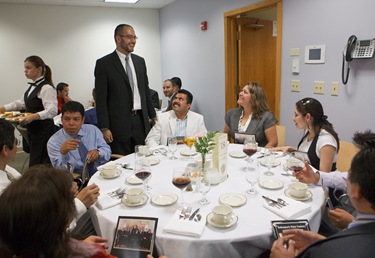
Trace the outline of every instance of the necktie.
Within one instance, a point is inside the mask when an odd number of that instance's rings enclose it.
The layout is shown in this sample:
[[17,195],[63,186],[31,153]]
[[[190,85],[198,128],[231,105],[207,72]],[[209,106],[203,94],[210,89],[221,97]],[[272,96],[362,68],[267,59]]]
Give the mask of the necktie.
[[126,71],[128,76],[129,81],[132,91],[134,91],[134,84],[132,70],[129,62],[129,58],[128,54],[125,58],[126,67]]

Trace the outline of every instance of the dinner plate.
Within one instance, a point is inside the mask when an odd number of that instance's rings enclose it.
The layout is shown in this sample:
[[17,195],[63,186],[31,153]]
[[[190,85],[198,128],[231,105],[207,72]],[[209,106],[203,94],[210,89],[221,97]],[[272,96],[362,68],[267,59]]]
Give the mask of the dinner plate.
[[129,201],[126,196],[125,194],[123,198],[122,199],[122,203],[127,206],[131,207],[140,206],[146,203],[148,199],[148,196],[146,194],[142,194],[141,199],[142,200],[138,203],[133,203],[129,202]]
[[115,174],[112,176],[104,175],[102,170],[99,175],[103,178],[108,179],[116,178],[121,175],[122,171],[121,171],[117,169],[115,169]]
[[176,194],[172,193],[162,192],[164,193],[159,193],[155,195],[151,198],[152,203],[159,206],[165,206],[170,205],[174,203],[178,200],[178,196]]
[[312,196],[312,195],[311,191],[307,190],[307,192],[306,196],[302,197],[296,197],[290,194],[291,188],[290,190],[289,188],[285,190],[284,193],[286,196],[295,200],[301,201],[305,201],[309,200]]
[[229,156],[233,158],[245,158],[247,155],[242,151],[231,151],[230,153],[229,151]]
[[135,176],[136,175],[132,175],[128,177],[127,177],[125,181],[129,184],[134,185],[138,185],[143,183],[143,181]]
[[151,166],[156,165],[160,163],[160,159],[156,157],[149,157],[148,160],[149,161]]
[[259,185],[264,188],[274,190],[283,188],[284,184],[283,182],[277,179],[273,178],[269,179],[263,179],[259,180]]
[[246,203],[247,199],[244,195],[236,193],[226,193],[228,194],[224,194],[219,197],[219,200],[221,204],[225,204],[233,207],[237,207],[242,205]]
[[180,155],[184,156],[188,156],[192,155],[192,156],[197,154],[198,153],[194,150],[186,149],[184,149],[180,151]]
[[[274,161],[273,167],[279,166],[281,164],[280,160],[276,159]],[[265,163],[265,159],[262,159],[260,162],[261,165],[267,167],[267,165]]]
[[234,213],[232,216],[232,220],[229,223],[225,224],[216,223],[212,218],[213,218],[213,214],[212,212],[207,215],[207,223],[215,227],[222,228],[227,228],[231,227],[236,224],[238,220],[238,215],[237,217]]

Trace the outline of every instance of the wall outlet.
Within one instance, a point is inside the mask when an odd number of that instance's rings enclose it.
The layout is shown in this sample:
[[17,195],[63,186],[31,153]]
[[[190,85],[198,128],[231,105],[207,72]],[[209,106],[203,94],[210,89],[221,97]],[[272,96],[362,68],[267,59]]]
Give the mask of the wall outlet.
[[331,95],[334,96],[338,96],[339,94],[339,82],[332,82]]
[[291,91],[294,92],[300,92],[300,80],[292,80],[291,87]]
[[323,81],[314,81],[314,94],[319,94],[324,95],[324,86],[325,82]]

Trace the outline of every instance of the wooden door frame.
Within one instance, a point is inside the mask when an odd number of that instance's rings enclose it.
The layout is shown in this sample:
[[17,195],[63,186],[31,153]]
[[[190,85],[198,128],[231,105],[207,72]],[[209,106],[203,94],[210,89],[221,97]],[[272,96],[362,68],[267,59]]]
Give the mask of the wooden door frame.
[[225,105],[226,103],[225,111],[227,112],[229,109],[237,107],[237,94],[233,94],[233,92],[237,92],[239,86],[237,82],[237,55],[236,51],[237,45],[237,16],[246,13],[253,12],[257,12],[275,7],[277,8],[277,28],[276,51],[276,66],[275,83],[276,81],[275,90],[275,117],[280,121],[280,98],[281,76],[281,61],[282,39],[282,0],[264,0],[264,1],[230,11],[224,13],[224,24],[225,46]]

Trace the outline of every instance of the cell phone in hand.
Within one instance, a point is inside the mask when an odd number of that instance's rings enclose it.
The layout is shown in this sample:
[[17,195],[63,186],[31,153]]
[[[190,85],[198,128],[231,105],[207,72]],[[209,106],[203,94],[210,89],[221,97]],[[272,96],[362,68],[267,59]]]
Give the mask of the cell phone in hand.
[[326,203],[327,203],[330,210],[333,210],[334,208],[334,207],[332,203],[332,202],[328,196],[326,199]]

